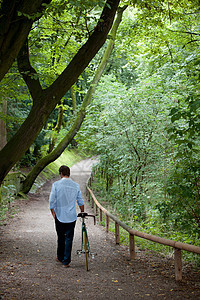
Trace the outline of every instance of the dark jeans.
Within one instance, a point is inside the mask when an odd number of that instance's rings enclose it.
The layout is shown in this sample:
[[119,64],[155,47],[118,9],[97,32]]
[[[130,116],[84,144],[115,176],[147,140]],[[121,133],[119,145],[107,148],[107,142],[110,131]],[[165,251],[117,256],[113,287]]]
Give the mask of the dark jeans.
[[74,234],[74,230],[76,222],[77,221],[75,221],[71,223],[64,223],[60,222],[55,216],[55,221],[57,236],[58,237],[57,244],[57,256],[58,260],[62,262],[63,264],[68,265],[71,261],[71,256],[72,246]]

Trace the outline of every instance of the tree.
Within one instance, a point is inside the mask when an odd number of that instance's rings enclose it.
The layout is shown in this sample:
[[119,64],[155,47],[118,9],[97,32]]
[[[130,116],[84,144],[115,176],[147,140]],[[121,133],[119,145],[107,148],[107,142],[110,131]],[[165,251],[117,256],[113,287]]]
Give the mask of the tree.
[[76,134],[79,130],[84,119],[86,114],[86,110],[94,94],[97,85],[106,66],[109,58],[113,49],[116,36],[117,30],[122,19],[122,15],[127,6],[122,7],[124,8],[118,8],[117,15],[115,21],[109,34],[109,41],[101,61],[93,79],[86,95],[76,116],[70,129],[62,140],[53,151],[46,156],[41,159],[37,163],[30,172],[23,183],[22,190],[25,194],[29,191],[39,173],[50,163],[59,157],[66,148],[70,143]]
[[[118,190],[117,199],[126,198],[136,202],[141,193],[145,197],[145,192],[148,188],[147,177],[149,182],[159,174],[159,182],[164,176],[164,171],[161,175],[160,168],[164,168],[165,153],[164,146],[167,141],[163,133],[169,117],[167,115],[167,100],[162,99],[164,91],[159,84],[155,87],[156,83],[149,79],[139,82],[133,89],[128,89],[123,85],[116,82],[114,76],[104,76],[99,86],[94,100],[81,130],[78,135],[81,147],[87,146],[87,149],[93,149],[94,153],[99,155],[100,165],[105,177],[107,190],[112,188],[112,183],[116,182],[120,185]],[[104,89],[108,90],[105,96]],[[157,93],[155,94],[155,88]]]
[[0,184],[12,167],[20,158],[30,146],[46,122],[48,117],[60,100],[76,81],[78,77],[83,71],[104,43],[108,33],[112,25],[113,20],[119,4],[119,0],[108,0],[105,4],[101,15],[96,26],[86,42],[78,51],[65,69],[49,87],[43,89],[41,85],[36,71],[31,65],[29,58],[29,54],[28,41],[25,42],[18,55],[18,67],[28,88],[33,100],[33,105],[27,118],[18,131],[1,151],[0,154]]

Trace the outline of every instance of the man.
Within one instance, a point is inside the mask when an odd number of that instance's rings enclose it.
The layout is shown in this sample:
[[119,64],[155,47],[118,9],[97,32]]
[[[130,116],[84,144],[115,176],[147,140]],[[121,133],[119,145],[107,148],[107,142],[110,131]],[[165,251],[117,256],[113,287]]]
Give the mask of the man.
[[68,267],[71,261],[71,253],[74,234],[74,230],[76,222],[77,217],[76,208],[76,201],[80,208],[81,212],[84,212],[84,202],[81,193],[79,184],[70,179],[70,168],[64,165],[59,168],[59,173],[62,179],[53,183],[49,199],[49,207],[53,216],[55,223],[57,235],[57,261],[62,262],[65,267]]

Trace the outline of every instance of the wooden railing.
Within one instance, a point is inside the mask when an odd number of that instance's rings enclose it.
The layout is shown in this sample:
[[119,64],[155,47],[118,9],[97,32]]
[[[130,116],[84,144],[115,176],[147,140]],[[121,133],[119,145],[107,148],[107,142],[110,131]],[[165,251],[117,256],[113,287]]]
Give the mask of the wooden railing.
[[200,247],[188,244],[167,239],[141,232],[133,229],[121,221],[115,216],[105,209],[97,200],[95,196],[89,186],[91,186],[92,177],[90,177],[87,183],[86,190],[88,196],[88,200],[91,201],[92,208],[94,208],[96,215],[99,215],[99,221],[102,222],[102,213],[104,213],[106,217],[106,231],[109,232],[109,220],[112,219],[115,223],[115,240],[118,245],[120,241],[119,229],[119,225],[129,233],[129,243],[130,259],[134,259],[136,255],[135,248],[135,241],[134,237],[136,236],[164,245],[169,246],[174,248],[175,271],[175,277],[177,281],[182,280],[182,266],[181,249],[186,251],[195,253],[200,254]]

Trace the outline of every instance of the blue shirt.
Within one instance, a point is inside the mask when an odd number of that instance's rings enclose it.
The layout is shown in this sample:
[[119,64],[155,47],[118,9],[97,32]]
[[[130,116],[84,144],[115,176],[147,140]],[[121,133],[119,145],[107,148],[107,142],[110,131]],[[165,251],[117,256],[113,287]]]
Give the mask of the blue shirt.
[[52,188],[49,199],[49,207],[50,209],[54,209],[56,216],[59,221],[63,223],[68,223],[73,222],[77,219],[76,206],[76,201],[79,206],[82,206],[84,203],[81,193],[79,184],[78,184],[71,179],[69,178],[62,178],[62,179],[53,183]]

